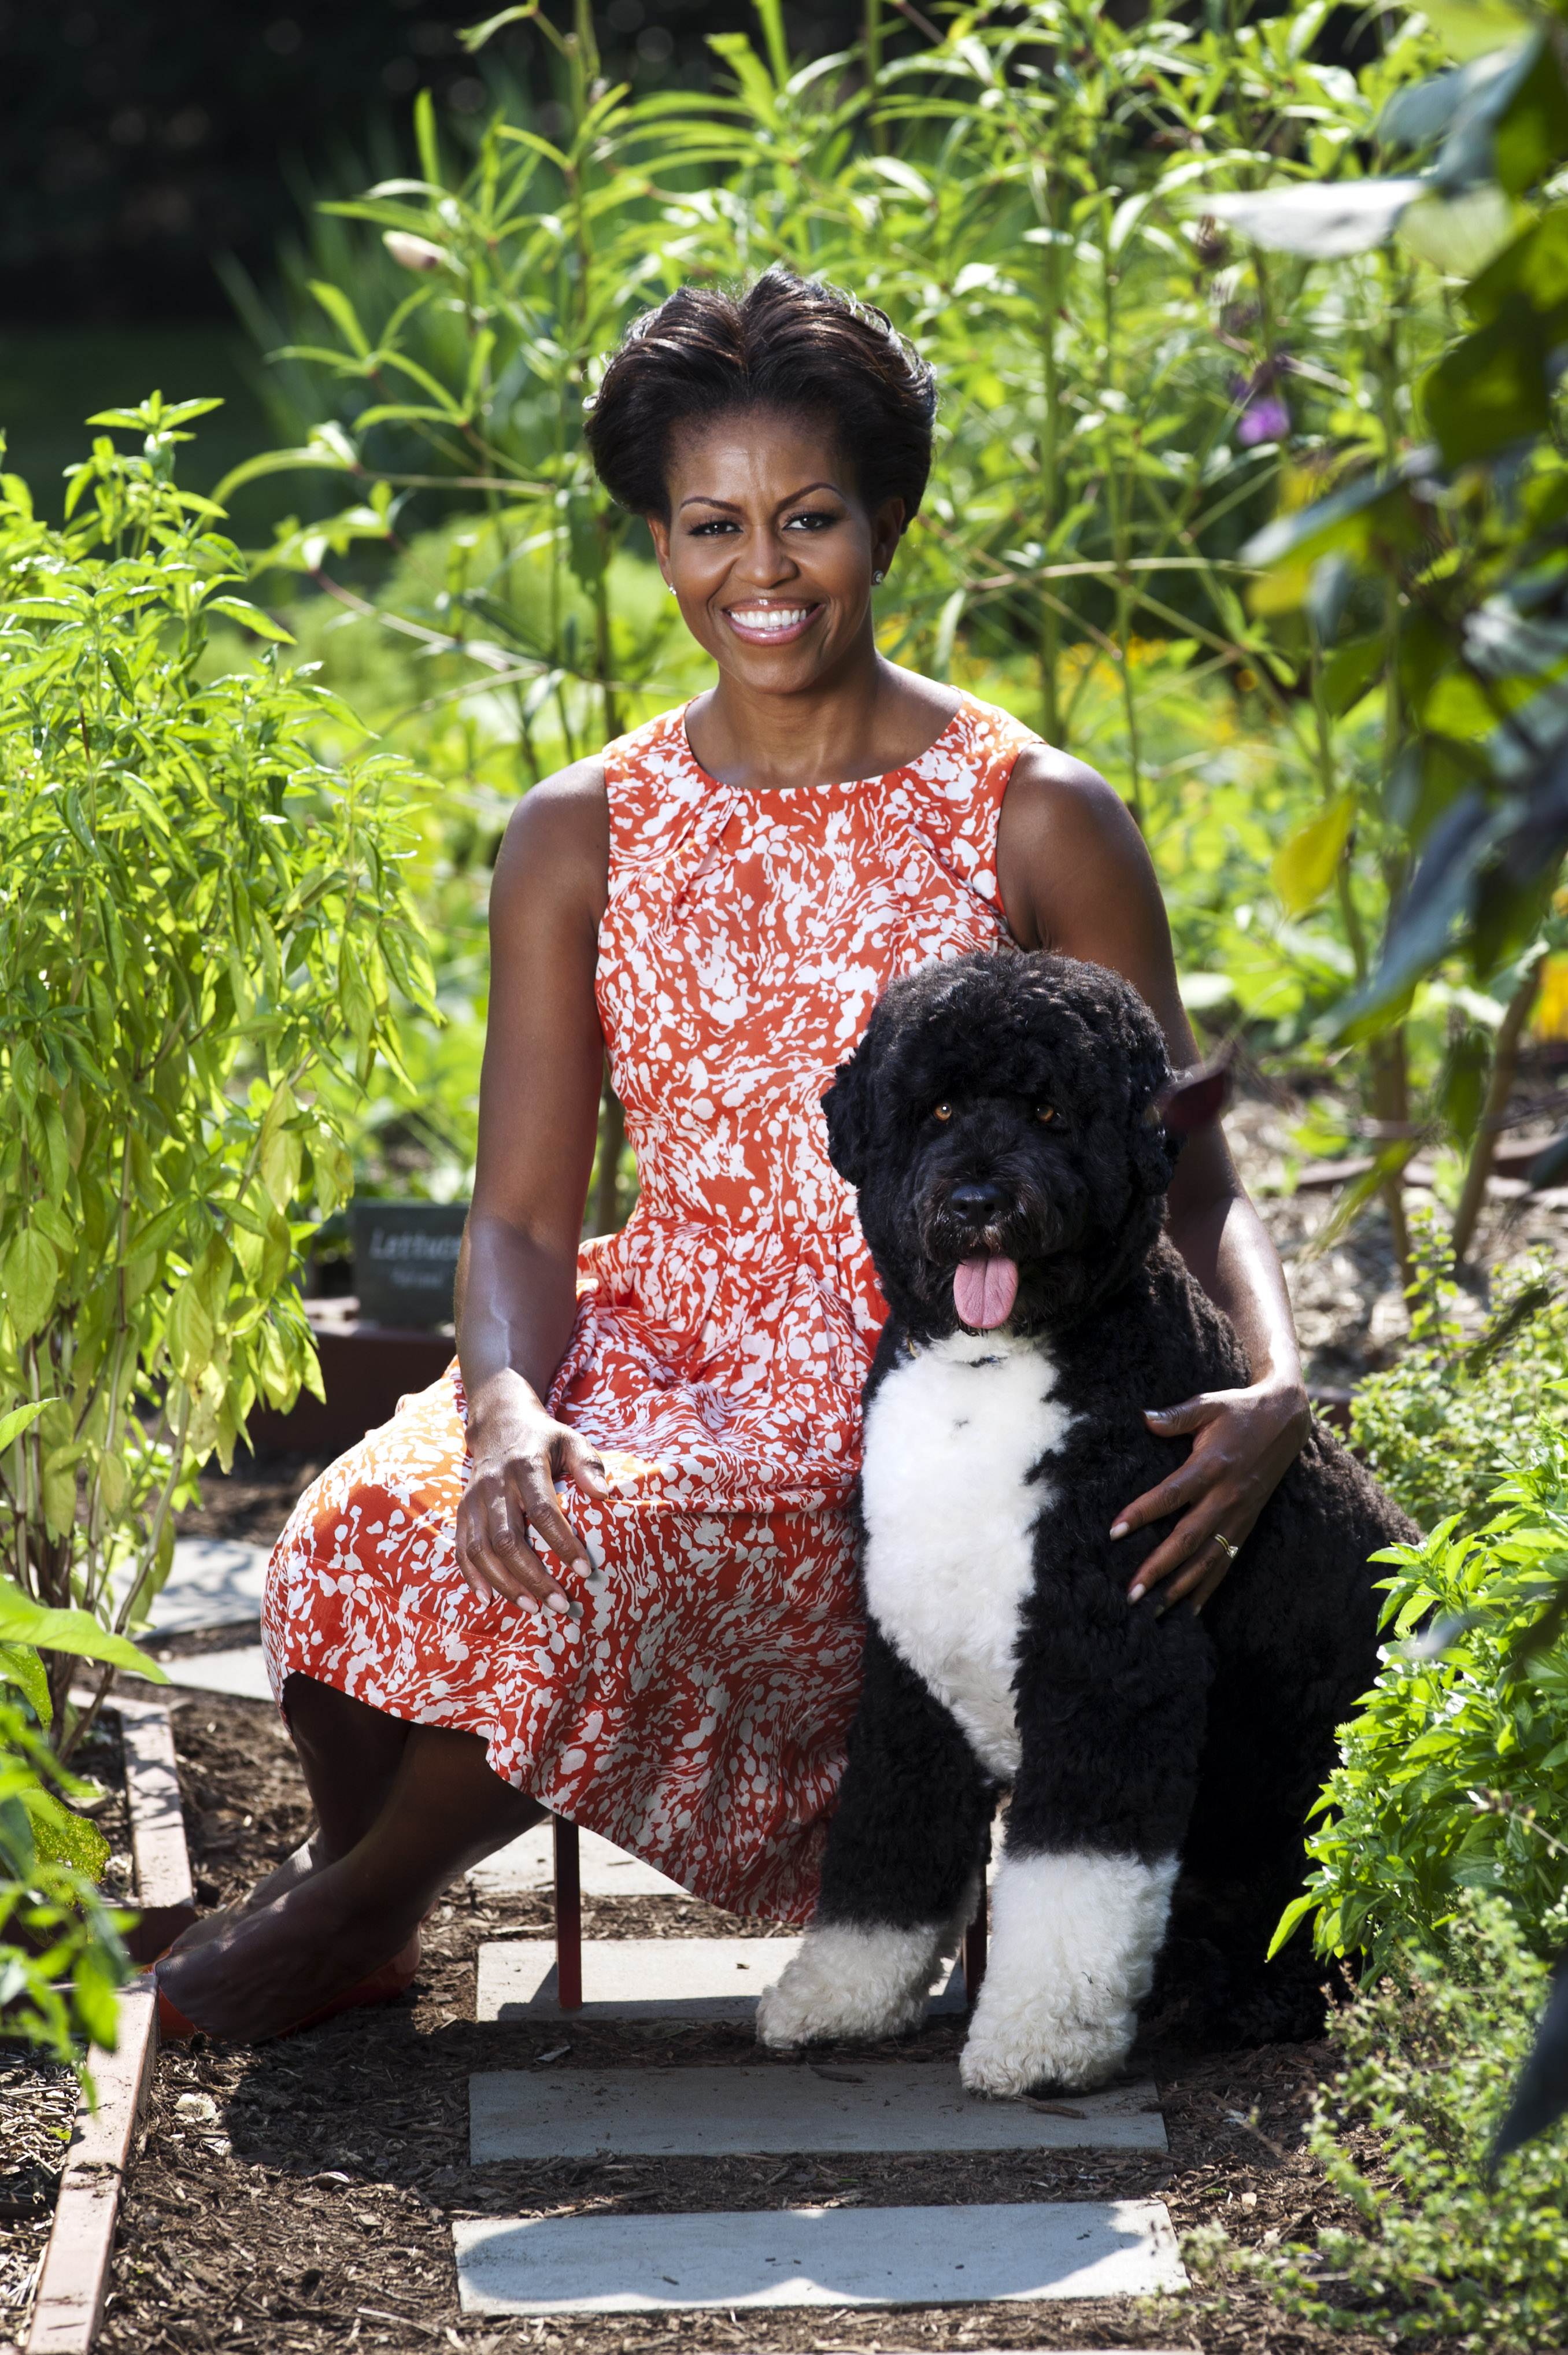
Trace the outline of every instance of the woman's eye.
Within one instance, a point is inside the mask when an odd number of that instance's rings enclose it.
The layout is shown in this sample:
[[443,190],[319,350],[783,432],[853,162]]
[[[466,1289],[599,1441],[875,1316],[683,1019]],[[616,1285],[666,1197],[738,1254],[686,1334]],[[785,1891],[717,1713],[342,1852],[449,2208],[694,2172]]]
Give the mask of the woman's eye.
[[949,1103],[943,1102],[934,1106],[932,1116],[939,1122],[946,1122],[952,1118],[952,1108]]
[[1040,1103],[1035,1108],[1035,1118],[1043,1124],[1054,1124],[1059,1119],[1055,1107],[1049,1103]]
[[730,520],[720,518],[692,526],[688,537],[704,537],[732,530],[736,527]]
[[789,518],[789,527],[800,527],[811,529],[827,527],[838,520],[835,516],[825,511],[805,511]]

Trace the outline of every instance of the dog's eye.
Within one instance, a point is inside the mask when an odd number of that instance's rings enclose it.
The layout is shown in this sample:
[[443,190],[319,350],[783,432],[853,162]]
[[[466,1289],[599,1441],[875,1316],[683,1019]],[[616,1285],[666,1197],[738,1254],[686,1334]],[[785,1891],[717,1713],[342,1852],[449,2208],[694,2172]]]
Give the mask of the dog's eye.
[[1035,1118],[1043,1124],[1051,1124],[1057,1121],[1058,1115],[1055,1107],[1047,1102],[1035,1105]]
[[948,1103],[943,1102],[934,1106],[932,1116],[938,1121],[946,1122],[952,1118],[952,1107]]

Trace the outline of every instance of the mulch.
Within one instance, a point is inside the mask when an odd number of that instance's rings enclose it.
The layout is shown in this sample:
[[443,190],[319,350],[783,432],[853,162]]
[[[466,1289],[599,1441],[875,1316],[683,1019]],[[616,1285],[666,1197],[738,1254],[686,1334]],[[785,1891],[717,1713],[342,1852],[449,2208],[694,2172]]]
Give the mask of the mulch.
[[[764,2059],[745,2031],[714,2023],[553,2029],[475,2022],[475,1955],[485,1938],[550,1934],[549,1892],[486,1900],[458,1883],[428,1925],[422,1971],[404,2000],[253,2051],[206,2040],[165,2052],[123,2211],[102,2347],[130,2350],[286,2350],[314,2355],[350,2343],[401,2350],[449,2344],[476,2351],[546,2347],[563,2355],[643,2355],[643,2350],[827,2350],[1143,2347],[1367,2355],[1384,2339],[1293,2324],[1249,2284],[1162,2302],[1101,2301],[909,2310],[628,2316],[514,2322],[459,2315],[450,2227],[454,2216],[674,2212],[829,2204],[874,2206],[1161,2197],[1179,2232],[1216,2218],[1244,2243],[1310,2240],[1318,2222],[1347,2213],[1298,2142],[1313,2088],[1332,2061],[1322,2044],[1203,2055],[1140,2050],[1131,2073],[1156,2078],[1166,2115],[1170,2154],[1080,2152],[963,2157],[467,2163],[467,2079],[474,2070],[747,2064]],[[265,1705],[202,1695],[179,1698],[173,1710],[194,1870],[208,1903],[237,1896],[304,1837],[309,1822],[302,1780],[274,1711]],[[585,1899],[589,1936],[777,1934],[688,1900]],[[962,2040],[962,2023],[935,2022],[891,2056],[950,2065]]]

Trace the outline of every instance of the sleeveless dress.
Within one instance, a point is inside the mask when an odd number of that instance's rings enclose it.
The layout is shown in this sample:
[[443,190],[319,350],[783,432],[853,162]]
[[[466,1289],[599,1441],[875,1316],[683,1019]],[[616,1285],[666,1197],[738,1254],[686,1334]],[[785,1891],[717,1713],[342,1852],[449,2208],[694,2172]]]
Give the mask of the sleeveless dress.
[[710,779],[690,751],[680,709],[612,743],[604,756],[611,827],[609,900],[599,936],[595,996],[641,1183],[626,1228],[582,1246],[576,1323],[548,1404],[602,1450],[613,1493],[603,1508],[572,1496],[568,1509],[594,1557],[592,1583],[550,1565],[581,1610],[571,1620],[474,1595],[455,1568],[454,1516],[467,1476],[464,1401],[456,1364],[325,1472],[300,1499],[271,1561],[262,1627],[273,1693],[298,1671],[404,1720],[479,1733],[496,1774],[731,1911],[807,1919],[858,1689],[862,1628],[847,1502],[859,1468],[861,1388],[885,1314],[848,1188],[828,1164],[820,1099],[889,980],[927,961],[995,945],[1005,931],[994,869],[998,812],[1013,761],[1034,736],[1004,713],[967,697],[934,744],[910,765],[872,780],[749,794]]

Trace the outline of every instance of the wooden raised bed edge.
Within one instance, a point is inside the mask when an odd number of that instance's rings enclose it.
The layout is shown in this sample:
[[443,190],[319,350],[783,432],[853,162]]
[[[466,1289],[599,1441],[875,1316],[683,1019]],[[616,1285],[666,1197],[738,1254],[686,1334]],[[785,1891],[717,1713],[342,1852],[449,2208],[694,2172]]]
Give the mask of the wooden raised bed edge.
[[[94,2070],[97,2113],[80,2097],[48,2241],[38,2278],[25,2355],[90,2355],[106,2300],[122,2188],[155,2065],[158,2043],[155,1993],[149,1980],[134,1980],[121,1993],[119,2045],[113,2053],[97,2053]],[[107,1705],[120,1716],[140,1923],[130,1943],[136,1959],[150,1961],[196,1916],[168,1705],[161,1701],[113,1698]]]

